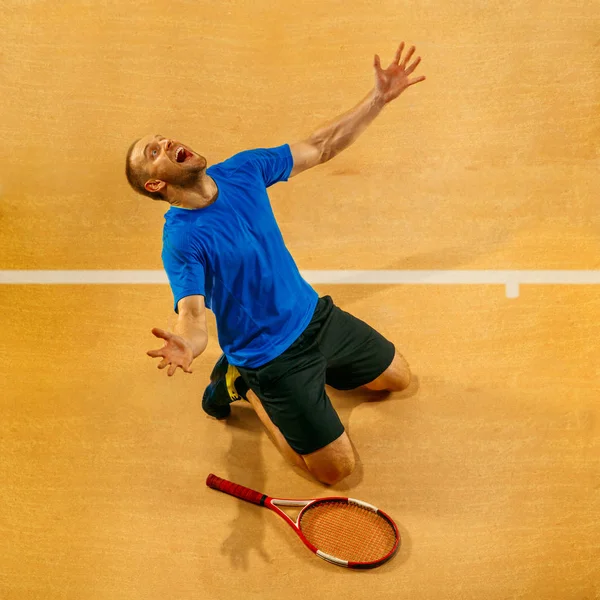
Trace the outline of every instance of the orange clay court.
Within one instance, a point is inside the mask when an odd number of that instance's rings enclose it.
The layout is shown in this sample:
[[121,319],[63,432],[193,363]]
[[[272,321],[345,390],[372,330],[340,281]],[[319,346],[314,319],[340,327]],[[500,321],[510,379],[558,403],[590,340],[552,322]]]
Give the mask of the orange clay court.
[[[305,599],[584,600],[600,599],[600,356],[599,77],[600,12],[596,4],[419,2],[404,6],[394,2],[212,3],[80,3],[6,2],[0,12],[3,40],[1,60],[0,287],[0,599],[13,600]],[[203,411],[203,396],[221,352],[214,310],[205,310],[206,347],[184,373],[180,367],[171,378],[147,352],[163,346],[150,330],[174,331],[179,318],[161,256],[167,203],[134,193],[125,176],[125,156],[132,143],[150,135],[167,157],[178,141],[212,167],[248,150],[289,147],[297,172],[266,189],[274,219],[308,289],[368,325],[389,341],[408,366],[382,385],[393,391],[323,388],[348,440],[333,473],[287,452],[265,425],[259,398],[233,401],[229,417],[217,420]],[[352,497],[381,508],[395,520],[401,542],[394,557],[378,568],[358,573],[315,558],[283,521],[263,509],[206,487],[209,472],[276,498]],[[409,78],[427,76],[378,110],[375,100],[364,111],[360,134],[334,156],[320,153],[335,136],[320,136],[319,162],[304,144],[354,110],[377,88],[375,54],[386,71],[402,40],[421,61]],[[216,198],[208,178],[195,199]],[[360,383],[359,365],[343,371]],[[239,228],[231,227],[232,249],[239,238]],[[263,383],[276,380],[271,371],[257,378]],[[301,508],[285,508],[294,520]]]

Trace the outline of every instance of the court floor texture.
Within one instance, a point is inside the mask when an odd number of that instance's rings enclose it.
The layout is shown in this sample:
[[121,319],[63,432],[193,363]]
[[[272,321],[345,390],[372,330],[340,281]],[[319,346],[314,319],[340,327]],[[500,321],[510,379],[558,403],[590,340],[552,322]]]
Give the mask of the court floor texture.
[[[1,3],[0,100],[0,569],[0,600],[377,599],[590,600],[600,598],[600,131],[600,2],[421,0],[412,3],[353,1],[112,2],[8,0]],[[351,147],[329,162],[268,189],[273,208],[288,248],[313,288],[386,335],[407,359],[415,376],[408,390],[381,398],[364,391],[327,390],[353,443],[357,464],[354,474],[330,488],[287,465],[248,403],[236,402],[227,421],[215,421],[202,412],[201,396],[220,352],[214,316],[208,313],[210,343],[190,374],[168,377],[145,352],[161,345],[150,333],[153,326],[171,330],[176,317],[160,260],[163,215],[168,206],[133,193],[124,176],[125,153],[131,142],[151,132],[178,139],[216,164],[239,151],[296,142],[357,104],[373,88],[373,54],[387,66],[401,40],[416,46],[425,80],[390,103]],[[368,573],[343,570],[313,556],[282,521],[267,511],[206,488],[205,477],[211,472],[277,497],[351,496],[381,507],[398,522],[403,544],[394,560]]]

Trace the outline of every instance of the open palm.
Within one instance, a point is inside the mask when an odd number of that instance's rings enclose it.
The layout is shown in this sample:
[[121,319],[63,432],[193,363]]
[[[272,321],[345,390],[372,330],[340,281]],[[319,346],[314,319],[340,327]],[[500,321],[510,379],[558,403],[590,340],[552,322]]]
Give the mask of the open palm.
[[163,359],[158,365],[159,370],[169,366],[168,376],[172,376],[179,366],[185,373],[193,373],[189,368],[194,358],[192,348],[188,342],[182,337],[166,331],[153,327],[152,332],[156,337],[166,340],[164,345],[161,349],[147,351],[147,355],[153,357],[160,357]]
[[376,89],[378,94],[383,98],[386,104],[397,97],[408,87],[426,79],[425,76],[410,78],[410,77],[422,59],[418,57],[408,66],[408,62],[412,57],[415,51],[415,47],[411,46],[403,59],[402,54],[404,47],[404,42],[402,42],[396,52],[394,59],[387,69],[382,70],[379,57],[376,53],[374,61]]

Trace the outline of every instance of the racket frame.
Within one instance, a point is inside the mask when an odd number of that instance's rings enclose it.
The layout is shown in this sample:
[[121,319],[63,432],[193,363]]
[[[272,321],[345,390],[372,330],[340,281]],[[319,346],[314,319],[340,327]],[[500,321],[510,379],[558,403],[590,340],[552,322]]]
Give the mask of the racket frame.
[[[268,508],[281,517],[296,533],[308,549],[321,558],[336,565],[353,569],[368,569],[378,567],[392,558],[398,550],[400,543],[400,535],[396,524],[391,517],[381,510],[371,504],[353,498],[334,496],[306,499],[295,499],[272,497],[262,493],[262,498],[258,501],[251,500],[221,488],[210,485],[211,487],[252,503]],[[369,562],[349,561],[338,558],[322,551],[309,541],[303,533],[299,525],[304,513],[316,504],[321,504],[327,502],[335,502],[358,505],[383,517],[393,529],[395,536],[395,544],[388,554],[375,561]],[[291,507],[302,507],[295,521],[278,506]],[[256,494],[261,494],[244,486],[239,486]],[[207,486],[211,477],[207,477]],[[228,483],[233,483],[226,480],[222,480]]]

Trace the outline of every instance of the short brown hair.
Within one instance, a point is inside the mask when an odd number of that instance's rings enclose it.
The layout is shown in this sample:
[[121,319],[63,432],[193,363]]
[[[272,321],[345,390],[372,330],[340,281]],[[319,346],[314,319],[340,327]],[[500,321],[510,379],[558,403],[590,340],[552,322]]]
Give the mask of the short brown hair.
[[126,166],[125,171],[127,179],[130,185],[136,192],[156,200],[164,200],[164,197],[160,191],[156,192],[150,192],[145,188],[144,184],[148,177],[145,169],[133,166],[131,162],[131,156],[134,148],[141,138],[132,143],[132,144],[128,150],[126,158]]

